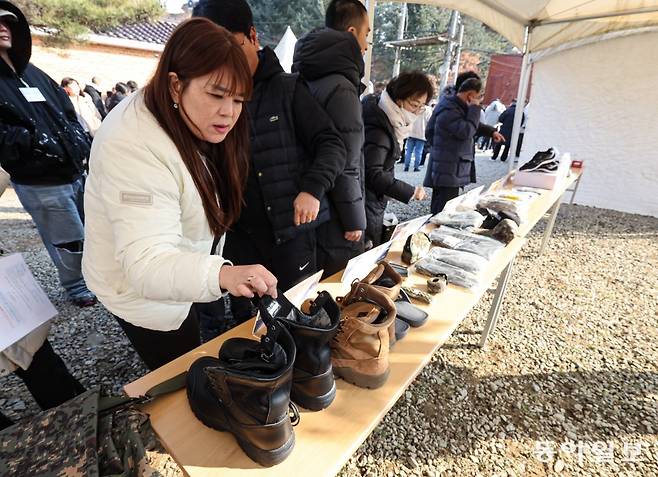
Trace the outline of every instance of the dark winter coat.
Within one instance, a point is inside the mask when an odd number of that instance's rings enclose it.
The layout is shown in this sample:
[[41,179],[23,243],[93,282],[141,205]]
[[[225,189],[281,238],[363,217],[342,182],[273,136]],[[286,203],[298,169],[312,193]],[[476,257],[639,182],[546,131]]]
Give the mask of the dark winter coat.
[[[513,125],[516,108],[516,103],[514,103],[499,116],[499,122],[502,122],[501,126],[500,133],[504,136],[507,143],[510,143],[513,130]],[[522,124],[525,120],[525,114],[523,114],[522,119]]]
[[84,93],[90,96],[92,100],[94,105],[103,119],[107,116],[107,110],[104,103],[102,99],[101,93],[91,85],[87,85],[84,89]]
[[480,106],[468,105],[456,95],[444,95],[435,109],[427,125],[426,136],[430,150],[430,157],[424,182],[424,187],[462,187],[476,180],[475,175],[475,158],[474,139],[476,135],[489,137],[493,134],[494,128],[480,123]]
[[363,194],[363,154],[364,132],[361,103],[359,97],[363,88],[361,81],[364,71],[364,64],[358,43],[353,34],[327,28],[323,28],[312,32],[299,39],[296,45],[293,67],[307,83],[312,94],[329,115],[342,138],[346,148],[346,163],[342,172],[336,179],[335,185],[329,194],[337,217],[344,231],[365,230],[366,222]]
[[[267,47],[259,52],[259,65],[254,75],[254,89],[251,100],[246,104],[251,128],[251,163],[245,197],[245,206],[235,227],[250,233],[259,233],[265,227],[272,230],[276,244],[287,241],[301,231],[312,229],[329,218],[328,203],[325,193],[332,189],[336,178],[345,166],[345,147],[331,120],[310,93],[307,87],[296,74],[288,74],[284,72],[273,50]],[[294,201],[299,192],[307,192],[322,202],[318,219],[311,223],[294,226]]]
[[107,109],[108,113],[117,105],[123,100],[124,100],[127,96],[119,92],[116,92],[110,96],[107,100]]
[[[59,185],[71,183],[83,172],[90,150],[90,138],[78,122],[74,107],[66,94],[50,77],[29,62],[31,55],[31,38],[28,23],[21,11],[8,2],[0,0],[0,9],[11,11],[18,17],[18,23],[9,23],[13,39],[13,47],[8,51],[16,73],[0,58],[0,165],[10,174],[11,180],[19,184],[36,185]],[[45,98],[46,102],[28,102],[19,89],[27,86],[37,88]]]
[[396,138],[395,131],[386,114],[378,105],[380,97],[375,95],[369,95],[362,100],[365,134],[365,141],[364,148],[365,170],[366,206],[367,225],[366,236],[376,245],[380,243],[383,223],[383,217],[389,197],[408,204],[414,195],[415,187],[395,178],[394,167],[396,162],[400,157],[400,148]]

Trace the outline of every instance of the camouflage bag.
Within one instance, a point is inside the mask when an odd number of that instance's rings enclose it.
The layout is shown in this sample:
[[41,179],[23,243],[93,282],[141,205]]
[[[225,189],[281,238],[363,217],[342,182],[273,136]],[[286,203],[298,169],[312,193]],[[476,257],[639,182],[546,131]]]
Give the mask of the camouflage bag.
[[148,415],[139,409],[139,405],[152,400],[159,396],[182,388],[184,384],[184,373],[155,387],[140,398],[116,397],[100,397],[100,389],[92,389],[59,406],[22,421],[0,432],[0,477],[162,477],[162,474],[150,467],[146,458],[146,451],[155,449],[157,439],[151,427]]

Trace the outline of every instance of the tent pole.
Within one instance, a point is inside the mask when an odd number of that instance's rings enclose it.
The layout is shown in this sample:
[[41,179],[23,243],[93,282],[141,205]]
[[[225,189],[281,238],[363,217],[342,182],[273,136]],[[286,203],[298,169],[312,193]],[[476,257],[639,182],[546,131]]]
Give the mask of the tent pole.
[[508,157],[509,163],[509,171],[513,171],[516,158],[516,150],[518,142],[518,138],[522,121],[530,75],[530,60],[529,43],[531,31],[529,26],[526,26],[525,29],[523,54],[521,71],[518,89],[517,100],[517,106],[515,112],[513,126],[512,137],[506,139],[510,145]]
[[455,43],[459,18],[459,13],[457,10],[453,10],[451,14],[449,31],[448,35],[449,39],[446,49],[444,61],[440,69],[440,80],[439,97],[448,84],[448,80],[451,70],[451,65],[453,57],[453,51],[455,47]]
[[457,45],[456,60],[455,58],[453,73],[454,81],[456,84],[456,80],[459,73],[463,43],[464,29],[464,25],[460,15],[459,36],[459,40]]
[[362,3],[367,7],[370,27],[371,32],[369,36],[369,46],[365,56],[365,68],[363,82],[367,87],[371,79],[371,74],[374,37],[374,24],[376,5],[376,0],[361,0]]
[[[401,3],[401,14],[398,28],[398,32],[397,39],[403,41],[406,28],[408,11],[407,7],[407,3]],[[402,47],[395,47],[395,59],[393,68],[392,77],[397,77],[400,72],[402,51]]]

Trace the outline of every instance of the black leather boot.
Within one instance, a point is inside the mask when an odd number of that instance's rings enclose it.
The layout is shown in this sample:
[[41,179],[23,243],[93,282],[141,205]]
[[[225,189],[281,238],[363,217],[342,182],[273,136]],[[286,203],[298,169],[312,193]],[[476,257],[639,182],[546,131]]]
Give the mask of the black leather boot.
[[[199,420],[211,428],[232,433],[245,453],[254,461],[267,467],[281,463],[293,449],[295,439],[293,429],[299,418],[296,408],[290,401],[290,395],[296,351],[294,342],[288,330],[279,323],[273,320],[266,323],[268,330],[260,342],[243,338],[232,338],[224,342],[219,353],[219,358],[203,357],[193,363],[187,375],[187,395],[192,410]],[[290,407],[294,416],[291,420]]]
[[[337,332],[340,319],[340,311],[337,304],[327,292],[320,292],[315,300],[307,300],[300,311],[280,293],[276,301],[279,307],[273,315],[290,330],[296,345],[297,351],[294,368],[291,398],[296,404],[308,410],[317,411],[324,409],[332,403],[335,397],[336,391],[335,381],[331,363],[331,341]],[[271,304],[275,301],[268,297],[263,299],[267,309],[273,309]]]

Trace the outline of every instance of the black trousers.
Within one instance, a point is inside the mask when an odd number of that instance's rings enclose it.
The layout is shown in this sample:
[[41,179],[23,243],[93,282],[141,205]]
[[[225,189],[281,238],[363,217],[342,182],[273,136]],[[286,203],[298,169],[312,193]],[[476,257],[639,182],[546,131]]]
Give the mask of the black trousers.
[[[47,339],[35,354],[31,363],[27,370],[19,369],[15,370],[14,374],[21,378],[41,409],[49,409],[57,406],[84,392],[86,390],[75,377],[71,375],[64,362],[55,352]],[[0,429],[7,427],[13,423],[0,412]]]
[[240,230],[233,230],[227,233],[223,256],[232,261],[234,265],[244,265],[261,264],[271,272],[278,279],[278,288],[285,291],[317,271],[316,249],[317,245],[315,230],[310,230],[300,233],[292,239],[277,245],[268,224],[263,230],[250,233]]
[[318,227],[317,232],[317,251],[316,255],[317,269],[324,270],[322,278],[326,278],[344,269],[349,260],[363,252],[363,238],[357,242],[353,242],[349,241],[344,238],[344,232],[340,222],[337,218],[326,222]]
[[448,201],[453,199],[459,196],[460,191],[460,187],[432,187],[431,210],[431,214],[436,214],[442,211]]
[[[497,159],[501,148],[504,144],[504,148],[503,153],[501,157],[501,161],[504,162],[507,160],[509,153],[510,143],[508,140],[504,143],[495,143],[493,153],[492,159]],[[516,149],[516,157],[520,156],[524,135],[524,133],[520,133],[519,136]]]
[[115,315],[117,321],[142,360],[150,370],[154,370],[194,349],[201,344],[198,317],[197,304],[193,304],[187,317],[178,330],[164,331],[147,329],[132,324]]

